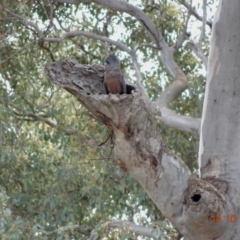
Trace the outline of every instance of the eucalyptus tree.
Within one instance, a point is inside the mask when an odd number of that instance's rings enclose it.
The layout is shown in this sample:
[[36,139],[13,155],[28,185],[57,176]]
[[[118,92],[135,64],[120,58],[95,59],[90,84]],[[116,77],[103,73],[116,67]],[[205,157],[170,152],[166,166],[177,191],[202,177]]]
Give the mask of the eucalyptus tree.
[[[2,201],[4,222],[3,237],[17,233],[16,229],[28,229],[24,234],[31,237],[68,238],[94,239],[103,238],[126,239],[125,231],[156,239],[164,238],[213,239],[238,239],[238,187],[239,165],[237,160],[239,140],[238,128],[239,88],[238,73],[239,17],[240,4],[236,0],[226,4],[220,1],[213,23],[207,16],[211,5],[204,0],[202,4],[202,16],[197,12],[196,8],[184,0],[164,2],[153,1],[59,0],[50,2],[32,1],[29,5],[9,2],[4,2],[1,6],[3,29],[1,34],[3,58],[1,76],[3,82],[8,82],[2,88],[4,119],[1,149],[5,150],[2,159]],[[122,95],[106,94],[103,81],[104,69],[102,65],[104,57],[114,50],[121,60],[130,92]],[[202,119],[199,110],[206,83],[200,73],[204,67],[208,70]],[[45,68],[46,74],[51,82],[71,93],[50,87],[49,83],[43,81],[43,66],[50,61]],[[200,135],[198,161],[199,175],[195,164],[198,135]],[[195,26],[200,26],[199,37],[194,36]],[[208,38],[213,29],[209,55]],[[145,192],[152,199],[155,207],[148,201]],[[147,217],[142,220],[141,216],[147,208]],[[95,151],[89,150],[89,146],[98,146]],[[129,176],[137,181],[143,188],[139,187]],[[179,233],[171,227],[170,222],[175,226]],[[95,141],[104,136],[107,140]],[[80,105],[70,94],[80,100]],[[150,220],[154,228],[147,225]],[[129,221],[122,221],[127,215]],[[94,161],[97,155],[100,161]],[[182,94],[181,98],[173,101]]]

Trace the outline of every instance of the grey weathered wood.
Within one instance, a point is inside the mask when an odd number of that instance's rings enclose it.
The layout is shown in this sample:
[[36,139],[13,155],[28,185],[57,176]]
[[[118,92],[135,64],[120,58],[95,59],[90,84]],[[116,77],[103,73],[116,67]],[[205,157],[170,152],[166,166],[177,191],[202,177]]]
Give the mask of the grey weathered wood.
[[[114,94],[106,95],[103,83],[103,66],[99,65],[82,65],[73,60],[68,59],[46,65],[46,73],[51,82],[65,89],[76,97],[92,114],[97,119],[111,129],[113,134],[114,152],[113,160],[124,170],[126,171],[142,185],[156,205],[169,220],[187,237],[191,238],[200,224],[201,228],[197,230],[198,234],[196,239],[212,239],[217,236],[223,229],[223,223],[216,224],[212,220],[212,216],[216,216],[224,211],[227,200],[225,196],[227,189],[227,183],[214,178],[209,177],[202,180],[192,177],[188,167],[178,158],[172,154],[164,143],[158,130],[157,123],[154,116],[149,112],[143,97],[137,89],[129,94],[118,95]],[[205,172],[212,168],[207,167]]]

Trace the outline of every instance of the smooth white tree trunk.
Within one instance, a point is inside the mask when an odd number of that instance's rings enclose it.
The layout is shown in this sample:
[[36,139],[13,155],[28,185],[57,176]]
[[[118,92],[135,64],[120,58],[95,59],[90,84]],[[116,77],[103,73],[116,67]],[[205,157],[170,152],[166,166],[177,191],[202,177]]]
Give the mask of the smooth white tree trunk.
[[218,9],[214,21],[208,66],[207,81],[204,103],[200,143],[199,158],[199,164],[201,168],[201,175],[204,179],[208,177],[221,179],[225,181],[227,185],[226,202],[222,211],[218,213],[220,223],[216,221],[216,225],[223,225],[224,229],[223,234],[217,239],[239,239],[240,233],[240,135],[240,1],[235,0],[233,1],[220,1]]

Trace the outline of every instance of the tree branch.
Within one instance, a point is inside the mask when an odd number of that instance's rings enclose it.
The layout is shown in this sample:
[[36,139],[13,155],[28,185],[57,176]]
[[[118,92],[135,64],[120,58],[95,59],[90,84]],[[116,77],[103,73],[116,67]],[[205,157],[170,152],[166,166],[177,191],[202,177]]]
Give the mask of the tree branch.
[[104,42],[107,42],[111,44],[115,45],[121,50],[126,52],[131,55],[131,49],[130,49],[125,45],[122,43],[121,42],[112,40],[112,39],[88,32],[79,30],[75,30],[77,31],[73,31],[67,32],[63,34],[58,38],[43,38],[44,41],[51,42],[60,42],[67,38],[70,38],[78,36],[83,36],[94,39]]
[[[196,19],[200,20],[198,21],[203,21],[203,17],[200,16],[197,12],[190,4],[185,1],[187,0],[179,0],[179,2],[187,8],[190,13],[196,17]],[[212,27],[212,21],[208,20],[207,19],[206,23],[211,29]]]
[[202,46],[202,42],[204,41],[205,33],[206,20],[207,16],[206,1],[207,0],[203,0],[203,4],[202,8],[203,10],[203,15],[202,26],[201,33],[199,39],[199,43],[198,41],[199,46]]
[[[53,128],[58,129],[59,129],[59,126],[55,123],[54,122],[49,120],[45,114],[40,114],[38,115],[31,112],[23,113],[25,114],[19,113],[13,109],[11,109],[13,112],[17,117],[19,119],[26,121],[32,121],[30,122],[40,121],[48,125]],[[78,129],[70,128],[68,128],[64,130],[65,134],[69,136],[72,135],[74,135],[80,137],[81,146],[82,145],[94,146],[98,146],[100,145],[99,141],[97,142],[98,141],[89,140],[84,136],[82,134]]]
[[175,112],[168,108],[169,103],[179,96],[183,90],[185,90],[187,82],[186,77],[181,71],[176,77],[176,78],[172,84],[165,89],[155,103],[158,109],[159,108],[161,112],[161,121],[167,125],[178,129],[190,132],[199,134],[200,132],[200,126],[201,122],[200,119],[196,119],[179,115],[175,113]]
[[193,41],[189,41],[188,44],[188,45],[190,48],[203,63],[206,69],[207,69],[208,59],[207,55],[206,57],[202,49],[203,43],[205,36],[205,28],[207,20],[206,21],[207,17],[206,0],[203,0],[203,4],[202,9],[203,7],[203,13],[202,24],[201,33],[199,38],[198,43],[194,43]]
[[208,57],[204,55],[204,54],[200,47],[192,41],[189,41],[187,44],[188,46],[196,55],[203,63],[206,69],[207,69],[208,59]]
[[164,240],[165,238],[163,234],[161,234],[160,230],[157,228],[150,228],[138,225],[135,224],[127,221],[117,220],[113,220],[105,223],[104,226],[105,229],[122,229],[126,231],[130,231],[135,233],[135,234],[147,237],[152,238],[156,240],[160,239],[160,237]]
[[[111,22],[112,17],[113,15],[113,11],[109,10],[108,10],[105,19],[106,17],[106,20],[103,25],[103,32],[105,36],[109,38],[109,33],[108,28]],[[108,45],[106,41],[105,44],[105,51],[106,55],[109,55],[109,43]]]
[[137,86],[142,94],[143,94],[144,98],[143,98],[147,106],[148,104],[149,108],[149,113],[150,111],[153,115],[157,115],[158,114],[152,103],[152,102],[149,97],[147,92],[142,83],[142,78],[140,68],[140,64],[138,63],[137,56],[135,51],[132,51],[131,54],[132,60],[134,67],[136,75],[137,82],[136,80],[136,82]]
[[38,26],[38,25],[32,22],[21,16],[14,13],[13,12],[2,5],[1,7],[0,5],[0,10],[3,11],[4,11],[15,17],[22,22],[25,26],[29,27],[29,26],[33,28],[36,32],[37,33],[39,38],[41,38],[45,35],[43,33]]
[[121,12],[125,12],[134,17],[142,24],[156,44],[157,44],[159,48],[161,44],[161,41],[165,41],[164,40],[161,35],[158,31],[156,27],[153,23],[148,17],[141,9],[136,7],[133,5],[122,0],[113,1],[103,0],[77,0],[79,1],[71,0],[55,0],[56,2],[65,3],[75,3],[73,4],[82,3],[89,3],[94,2],[105,6],[108,8],[120,11]]
[[92,232],[93,228],[87,226],[83,226],[79,225],[70,224],[66,226],[60,227],[57,229],[50,231],[45,231],[41,225],[37,224],[37,226],[35,227],[37,227],[36,231],[45,235],[49,236],[53,234],[55,234],[59,232],[62,232],[72,230],[77,230],[86,234],[89,234],[87,233]]
[[[161,234],[160,230],[156,228],[149,228],[132,223],[127,221],[117,220],[107,221],[103,226],[104,230],[111,229],[124,229],[125,231],[129,231],[133,232],[138,235],[149,237],[154,239],[157,240],[161,237],[161,239],[165,239],[163,234]],[[88,240],[94,240],[98,239],[99,236],[95,229],[91,228],[92,227],[78,225],[70,224],[66,226],[60,227],[57,229],[50,231],[45,231],[41,225],[37,224],[37,229],[36,231],[40,233],[48,236],[62,232],[72,230],[76,230],[83,233],[88,234],[90,231],[90,236]]]
[[174,47],[175,50],[178,50],[179,49],[190,34],[188,33],[187,32],[188,23],[191,16],[190,11],[188,11],[188,14],[186,22],[184,25],[184,27],[182,33],[179,34],[175,43],[173,47]]
[[159,50],[155,45],[148,43],[145,43],[141,44],[135,48],[135,52],[140,49],[146,47],[147,47],[151,48],[155,50]]

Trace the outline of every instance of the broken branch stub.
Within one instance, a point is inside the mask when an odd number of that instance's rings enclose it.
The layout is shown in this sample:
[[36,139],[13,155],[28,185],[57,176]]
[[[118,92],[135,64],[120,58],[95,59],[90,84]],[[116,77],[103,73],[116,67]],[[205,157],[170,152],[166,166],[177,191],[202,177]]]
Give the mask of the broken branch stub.
[[62,60],[52,63],[47,64],[45,67],[45,71],[48,78],[52,83],[63,88],[72,94],[101,122],[111,128],[116,127],[123,130],[123,126],[128,124],[130,120],[127,116],[131,116],[134,112],[139,111],[129,108],[124,107],[129,106],[132,101],[138,102],[140,98],[140,94],[136,90],[135,86],[127,84],[127,94],[121,95],[111,94],[107,95],[103,80],[104,72],[104,66],[95,64],[93,65],[85,65],[79,64],[76,60],[66,59],[67,60]]
[[73,60],[67,59],[47,64],[45,68],[46,74],[49,79],[52,83],[65,89],[77,98],[92,114],[97,120],[106,125],[113,131],[114,151],[114,159],[119,162],[119,165],[124,166],[128,169],[139,164],[141,162],[146,162],[146,164],[154,169],[156,169],[160,162],[163,154],[163,143],[157,127],[155,118],[149,112],[142,95],[133,85],[127,84],[128,89],[127,93],[131,92],[131,94],[108,94],[107,96],[103,80],[104,68],[102,65],[82,65]]

